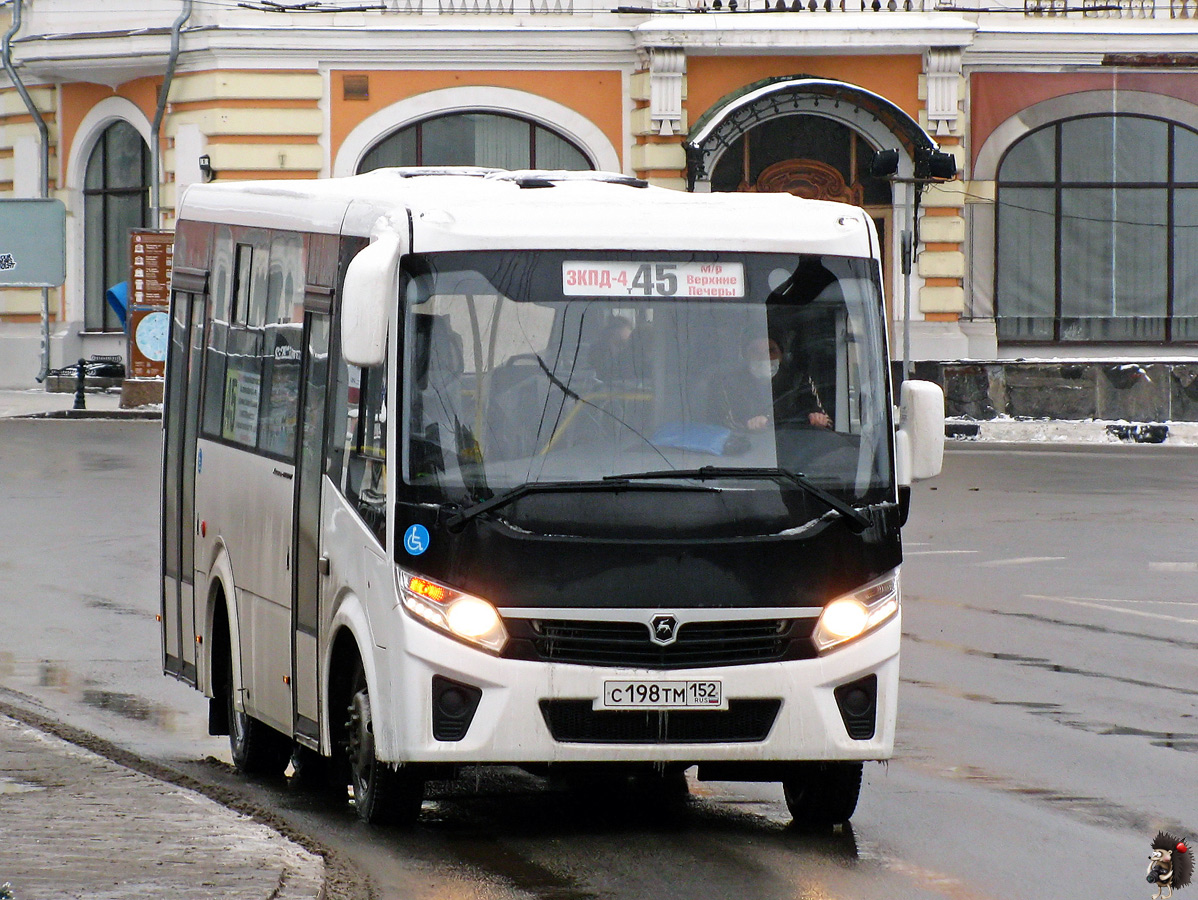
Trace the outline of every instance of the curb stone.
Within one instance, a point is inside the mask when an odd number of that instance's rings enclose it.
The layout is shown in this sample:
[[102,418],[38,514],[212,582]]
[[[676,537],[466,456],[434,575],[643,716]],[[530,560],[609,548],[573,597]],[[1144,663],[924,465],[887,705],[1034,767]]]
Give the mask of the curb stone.
[[158,897],[242,900],[304,900],[326,896],[326,867],[317,852],[304,848],[275,829],[178,782],[189,780],[185,775],[166,779],[144,771],[164,768],[137,758],[98,739],[73,742],[67,738],[84,737],[66,726],[47,726],[37,715],[0,703],[0,753],[5,761],[0,779],[0,812],[5,838],[0,850],[0,884],[9,882],[14,899],[102,896],[109,900]]
[[1177,446],[1198,446],[1198,422],[1153,422],[1139,423],[1099,420],[1077,421],[1007,419],[981,420],[946,418],[945,429],[946,437],[951,441],[1010,443],[1043,443],[1069,445],[1090,444],[1165,444]]

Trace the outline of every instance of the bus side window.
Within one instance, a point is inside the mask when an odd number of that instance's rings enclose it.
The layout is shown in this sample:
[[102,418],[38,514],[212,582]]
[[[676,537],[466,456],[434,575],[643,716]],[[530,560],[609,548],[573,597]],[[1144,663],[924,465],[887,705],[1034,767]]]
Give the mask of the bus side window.
[[385,544],[386,512],[387,508],[386,477],[387,420],[386,413],[386,368],[361,369],[348,365],[343,384],[346,394],[345,458],[346,462],[344,493],[355,506],[363,520],[381,543]]
[[260,421],[258,444],[260,451],[289,461],[294,458],[299,397],[305,275],[304,243],[301,234],[275,231],[270,242],[269,265],[264,304],[265,314]]
[[229,226],[217,226],[209,281],[211,301],[211,321],[207,336],[208,343],[205,371],[202,431],[206,437],[220,437],[222,432],[223,408],[226,389],[227,343],[233,297],[235,243]]

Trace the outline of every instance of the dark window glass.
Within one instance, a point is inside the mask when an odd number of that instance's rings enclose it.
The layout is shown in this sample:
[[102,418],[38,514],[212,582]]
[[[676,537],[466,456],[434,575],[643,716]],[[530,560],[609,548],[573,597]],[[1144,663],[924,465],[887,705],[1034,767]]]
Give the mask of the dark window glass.
[[1021,140],[1008,152],[1002,164],[1002,179],[1008,182],[1045,182],[1054,180],[1056,168],[1056,128],[1046,128],[1032,133]]
[[227,342],[234,285],[236,245],[229,226],[217,226],[214,244],[211,273],[209,278],[212,322],[209,331],[205,373],[202,432],[208,436],[219,437],[222,433],[222,421],[226,382]]
[[107,127],[93,149],[86,168],[84,193],[85,277],[85,329],[93,331],[121,331],[119,318],[106,302],[105,293],[108,288],[129,278],[129,230],[148,227],[149,158],[148,149],[137,130],[129,123],[118,121]]
[[1067,182],[1122,183],[1136,182],[1161,182],[1167,179],[1168,153],[1168,124],[1163,121],[1132,116],[1101,116],[1071,120],[1061,123],[1061,180]]
[[367,172],[381,167],[422,165],[431,166],[472,165],[513,169],[533,168],[575,170],[591,170],[593,166],[581,149],[546,127],[514,116],[479,112],[459,113],[431,118],[400,129],[382,140],[369,150],[359,166],[359,172]]
[[386,411],[386,368],[361,369],[342,364],[339,390],[343,395],[337,407],[346,414],[344,456],[346,462],[343,491],[381,544],[385,544],[387,499],[386,488],[387,420]]
[[205,434],[287,461],[294,459],[299,400],[306,256],[303,236],[296,233],[258,231],[241,236],[251,243],[237,243],[227,228],[217,234],[212,268],[213,318],[207,349],[207,377],[203,407],[203,429]]
[[1004,204],[999,233],[999,257],[998,278],[999,292],[1006,300],[1003,311],[1004,337],[1025,340],[1051,340],[1053,332],[1052,312],[1056,288],[1054,279],[1056,228],[1054,191],[1046,188],[1012,188],[1004,191]]
[[301,235],[293,233],[276,233],[271,240],[269,272],[265,294],[265,335],[264,386],[261,399],[259,449],[269,454],[290,459],[294,454],[299,399],[305,269],[304,243]]
[[[1198,341],[1198,188],[1179,189],[1174,192],[1174,217],[1178,225],[1175,230],[1174,244],[1173,291],[1173,337],[1177,340]],[[1186,133],[1194,147],[1198,150],[1198,136]]]
[[866,206],[891,204],[891,188],[888,181],[872,177],[869,169],[876,151],[850,127],[825,117],[813,115],[788,115],[772,119],[754,127],[719,159],[712,175],[712,191],[789,191],[808,197],[845,201]]
[[1194,197],[1198,188],[1198,133],[1175,123],[1136,115],[1100,115],[1056,122],[1024,137],[1009,150],[998,171],[995,309],[999,338],[1008,341],[1139,342],[1194,339],[1198,315],[1195,213]]

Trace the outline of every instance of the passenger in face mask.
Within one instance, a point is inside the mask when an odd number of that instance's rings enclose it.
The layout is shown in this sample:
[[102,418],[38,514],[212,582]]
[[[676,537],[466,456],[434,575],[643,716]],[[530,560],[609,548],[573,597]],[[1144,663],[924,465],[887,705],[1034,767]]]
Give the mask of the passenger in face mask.
[[774,338],[756,338],[746,342],[743,349],[743,364],[718,381],[713,394],[713,420],[733,430],[762,431],[777,421],[788,421],[823,428],[832,427],[831,419],[823,408],[811,378],[805,373],[784,370],[782,364],[783,352]]

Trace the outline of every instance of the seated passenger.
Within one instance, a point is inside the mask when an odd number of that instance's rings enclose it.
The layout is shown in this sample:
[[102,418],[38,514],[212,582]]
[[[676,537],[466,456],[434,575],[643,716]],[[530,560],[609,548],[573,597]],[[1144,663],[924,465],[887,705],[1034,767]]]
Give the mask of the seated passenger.
[[626,318],[615,316],[604,329],[599,339],[588,350],[587,361],[600,380],[605,382],[635,380],[637,376],[637,362],[632,339],[634,330],[633,324]]
[[823,407],[811,377],[803,371],[782,367],[782,350],[774,338],[757,338],[745,342],[741,363],[718,379],[712,392],[710,414],[714,423],[735,430],[755,432],[763,430],[777,422],[795,422],[822,428],[831,428],[832,420]]

